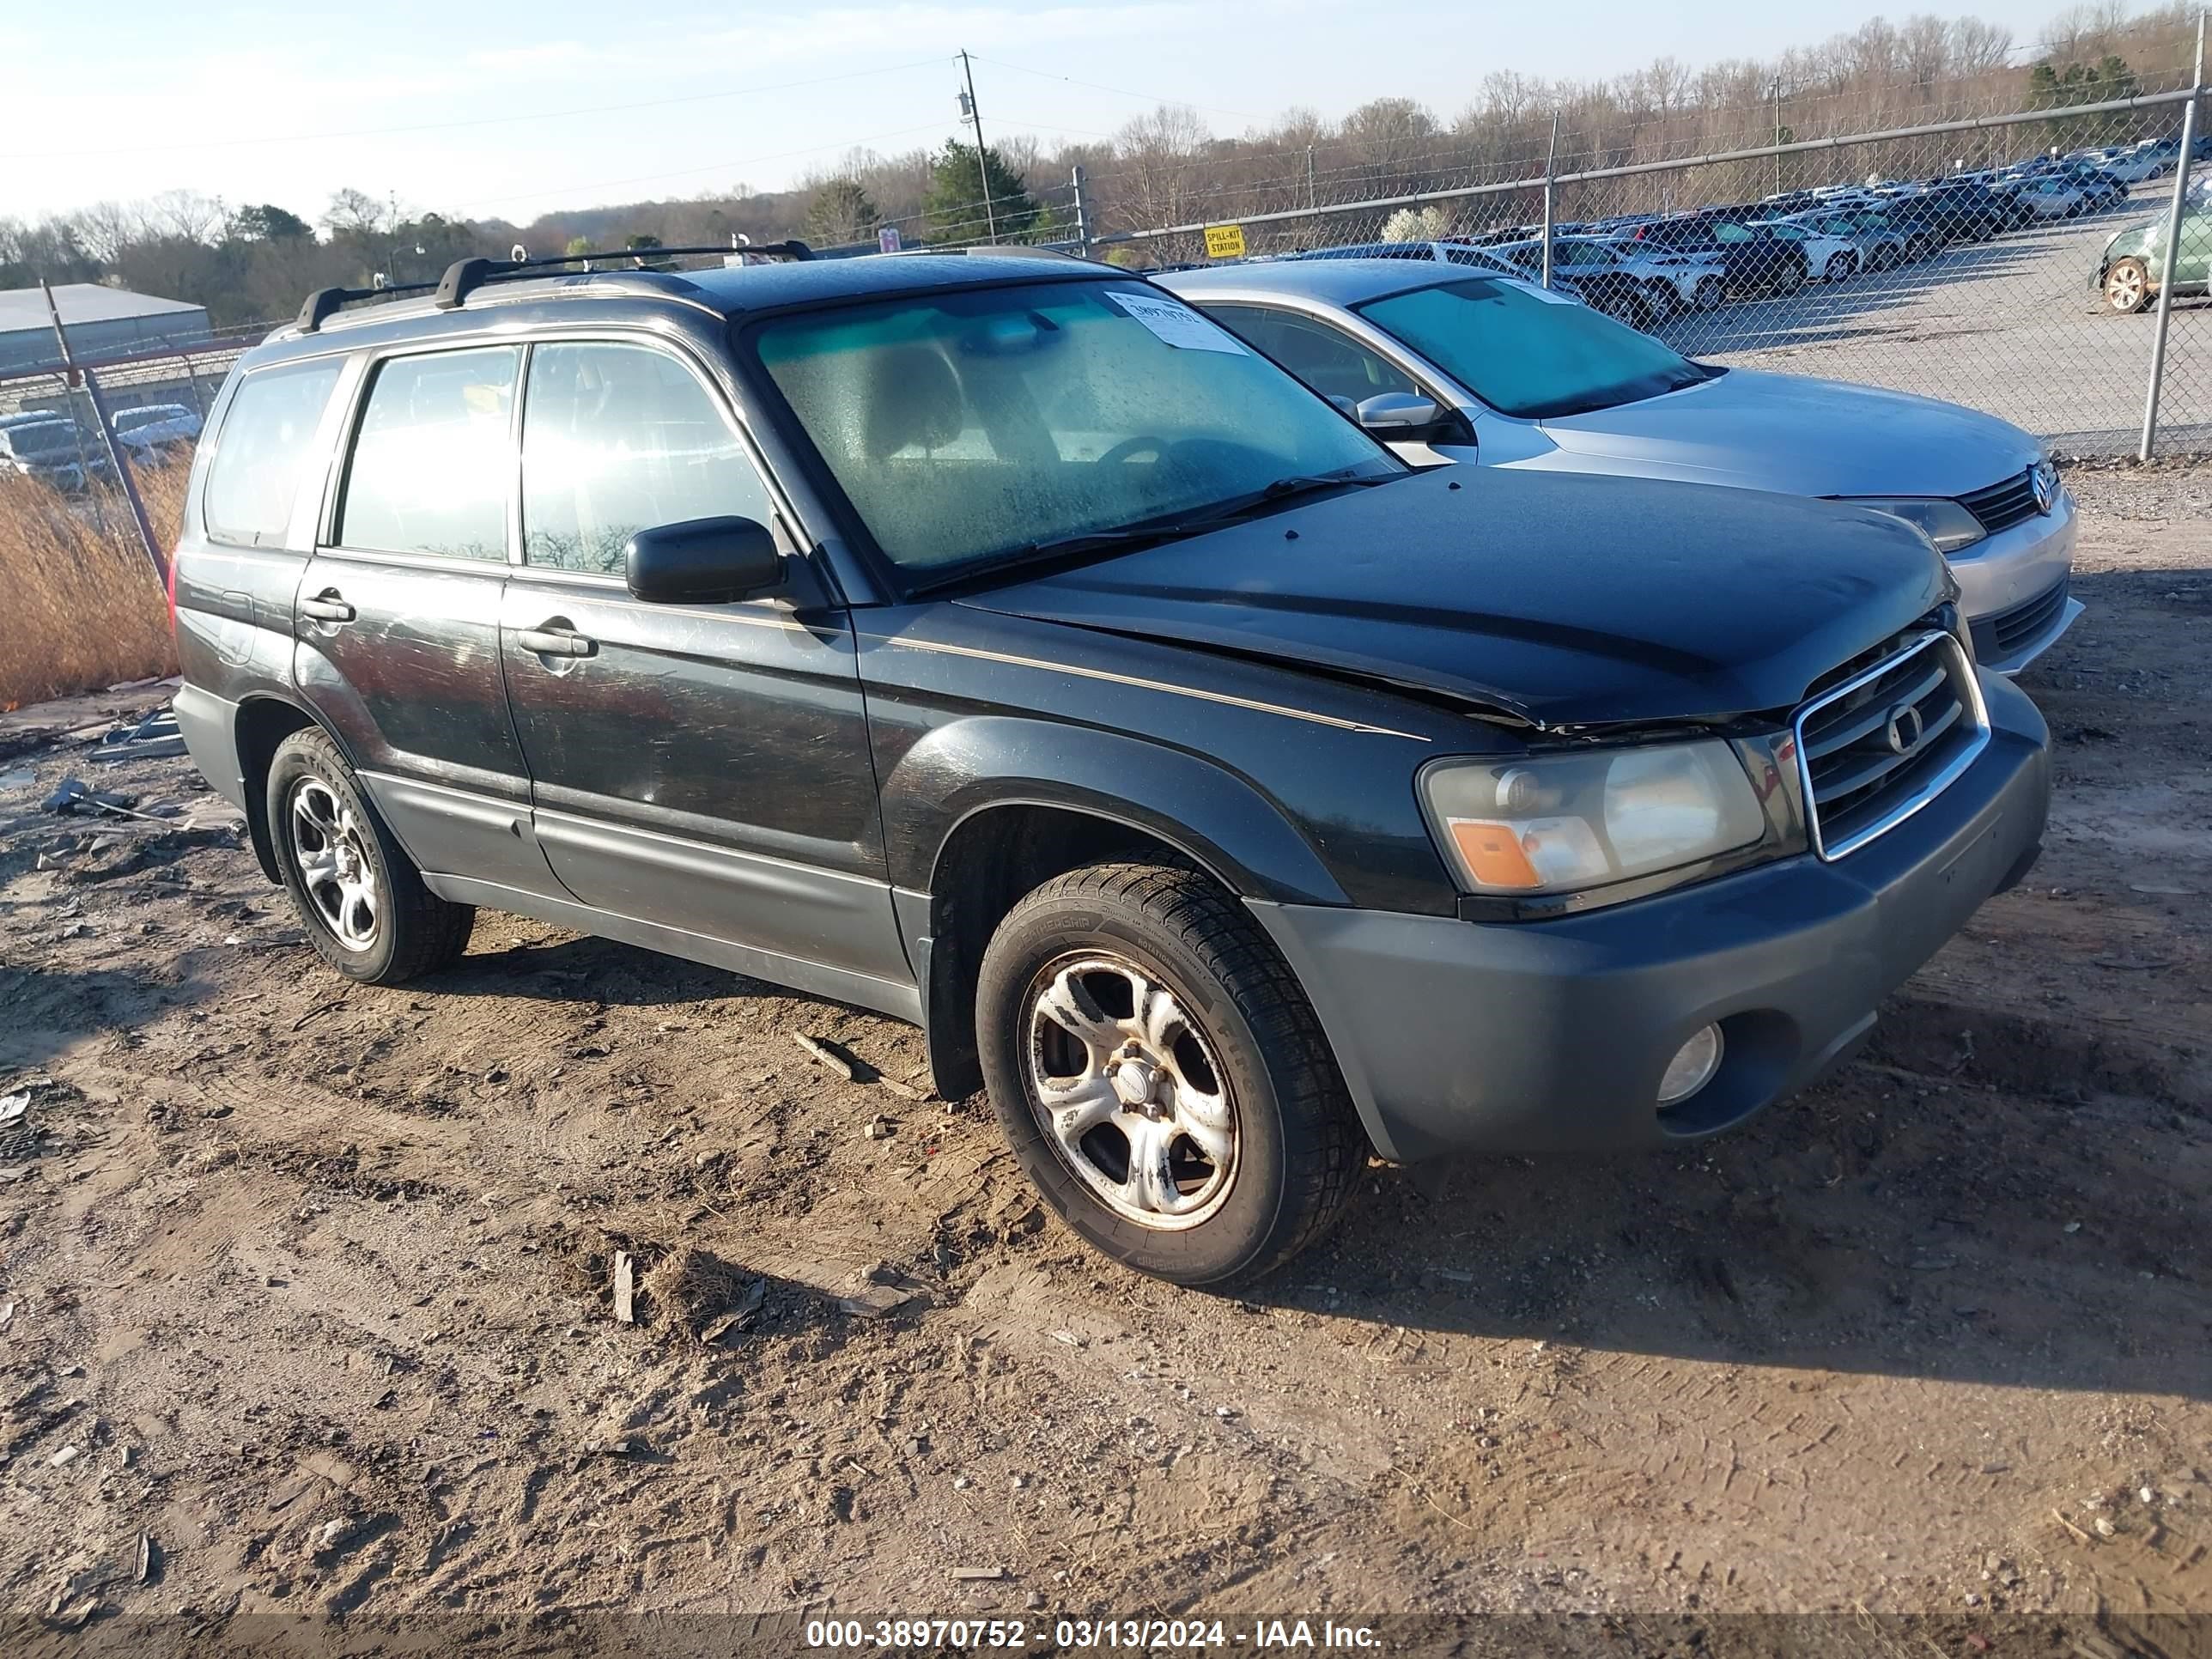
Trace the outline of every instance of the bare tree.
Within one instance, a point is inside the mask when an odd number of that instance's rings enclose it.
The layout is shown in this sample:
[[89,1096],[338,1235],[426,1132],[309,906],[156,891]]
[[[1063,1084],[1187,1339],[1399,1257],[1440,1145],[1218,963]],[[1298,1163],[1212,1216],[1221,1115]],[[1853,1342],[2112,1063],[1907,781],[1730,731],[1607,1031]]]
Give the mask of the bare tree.
[[1970,77],[1987,75],[2004,67],[2014,41],[2010,30],[1978,18],[1962,16],[1951,23],[1950,62],[1954,75]]
[[185,190],[171,190],[149,199],[140,210],[144,222],[155,234],[198,242],[210,242],[227,222],[228,215],[221,199]]
[[1195,111],[1186,105],[1162,105],[1126,124],[1114,137],[1118,167],[1115,180],[1121,218],[1133,227],[1184,222],[1199,186],[1199,164],[1212,139],[1208,128]]
[[333,192],[319,222],[334,234],[368,234],[382,228],[388,217],[386,204],[363,191],[346,186]]

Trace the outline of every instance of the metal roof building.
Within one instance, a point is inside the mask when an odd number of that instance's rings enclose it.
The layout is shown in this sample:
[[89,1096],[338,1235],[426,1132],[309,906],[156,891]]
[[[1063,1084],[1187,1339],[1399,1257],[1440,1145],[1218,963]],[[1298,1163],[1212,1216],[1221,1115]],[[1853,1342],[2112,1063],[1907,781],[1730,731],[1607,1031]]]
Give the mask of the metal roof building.
[[[204,342],[210,337],[210,319],[204,307],[93,283],[58,284],[53,290],[72,351],[82,361],[159,349],[164,346]],[[44,292],[33,288],[0,290],[0,375],[58,366],[60,358]]]

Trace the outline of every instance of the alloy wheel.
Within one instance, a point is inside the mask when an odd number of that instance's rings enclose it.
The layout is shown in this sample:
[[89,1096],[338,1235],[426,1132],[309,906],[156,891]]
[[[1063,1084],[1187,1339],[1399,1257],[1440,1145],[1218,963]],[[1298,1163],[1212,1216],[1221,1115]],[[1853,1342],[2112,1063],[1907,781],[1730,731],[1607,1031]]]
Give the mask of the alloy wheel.
[[1211,1042],[1178,998],[1147,970],[1118,955],[1094,951],[1048,963],[1033,979],[1024,1000],[1026,1080],[1048,1145],[1098,1201],[1123,1218],[1152,1231],[1179,1231],[1199,1225],[1220,1209],[1236,1177],[1239,1127],[1236,1103]]
[[292,853],[308,903],[328,932],[348,951],[367,951],[377,943],[383,906],[374,866],[368,851],[366,826],[321,779],[301,778],[291,793],[287,817]]

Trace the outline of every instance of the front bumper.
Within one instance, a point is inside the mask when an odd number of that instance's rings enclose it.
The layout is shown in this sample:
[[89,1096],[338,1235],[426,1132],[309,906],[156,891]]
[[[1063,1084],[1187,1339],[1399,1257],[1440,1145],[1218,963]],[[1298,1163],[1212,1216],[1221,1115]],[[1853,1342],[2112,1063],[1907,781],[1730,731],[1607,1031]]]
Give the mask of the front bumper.
[[[1985,674],[1991,740],[1972,768],[1931,803],[1872,843],[1832,864],[1806,854],[1660,896],[1547,922],[1495,924],[1352,908],[1251,902],[1311,1000],[1376,1150],[1403,1163],[1455,1151],[1519,1153],[1663,1146],[1710,1135],[1803,1086],[1856,1048],[1874,1024],[1878,1004],[1954,934],[1984,900],[2023,876],[2040,845],[2049,790],[2048,732],[2025,695]],[[1727,1053],[1712,1082],[1662,1116],[1656,1106],[1661,1075],[1680,1046],[1711,1022],[1721,1024]]]
[[[1960,608],[1974,634],[1978,659],[1984,668],[2006,676],[2015,675],[2056,642],[2085,609],[2069,595],[2057,605],[2039,605],[2069,579],[2078,527],[2076,511],[2071,495],[2062,488],[2051,514],[2031,518],[1948,558],[1948,565],[1960,588]],[[2034,624],[2022,630],[2023,617]]]

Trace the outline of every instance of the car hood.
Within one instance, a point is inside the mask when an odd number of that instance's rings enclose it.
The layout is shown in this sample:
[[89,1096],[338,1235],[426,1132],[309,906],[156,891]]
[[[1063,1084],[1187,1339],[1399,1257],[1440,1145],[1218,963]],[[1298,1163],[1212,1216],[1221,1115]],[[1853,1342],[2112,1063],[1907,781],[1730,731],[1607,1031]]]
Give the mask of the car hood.
[[1795,705],[1815,678],[1926,615],[1954,591],[1949,575],[1928,541],[1898,520],[1864,509],[1758,493],[1639,479],[1569,477],[1456,465],[1338,495],[1201,535],[966,598],[964,605],[1003,614],[1221,650],[1369,679],[1485,707],[1544,728],[1712,720]]
[[1584,414],[1542,420],[1540,428],[1566,453],[1554,464],[1572,467],[1590,460],[1609,463],[1601,469],[1809,495],[1960,496],[2016,476],[2040,457],[2037,441],[2008,422],[1953,404],[1886,390],[1805,377],[1735,369],[1681,391]]

